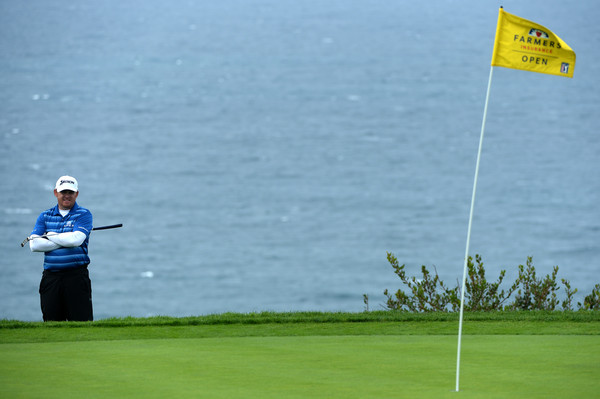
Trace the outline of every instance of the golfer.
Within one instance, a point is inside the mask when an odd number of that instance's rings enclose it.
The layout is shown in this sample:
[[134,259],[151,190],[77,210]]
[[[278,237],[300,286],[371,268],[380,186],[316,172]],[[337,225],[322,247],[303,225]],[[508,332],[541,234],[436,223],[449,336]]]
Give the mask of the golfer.
[[30,248],[32,252],[44,252],[44,269],[39,289],[41,306],[44,321],[93,321],[93,314],[91,290],[91,284],[87,267],[90,262],[88,255],[88,248],[89,236],[92,229],[92,215],[90,211],[78,205],[76,201],[79,193],[77,180],[70,176],[62,176],[56,182],[54,193],[58,203],[54,207],[42,212],[39,216],[29,239]]

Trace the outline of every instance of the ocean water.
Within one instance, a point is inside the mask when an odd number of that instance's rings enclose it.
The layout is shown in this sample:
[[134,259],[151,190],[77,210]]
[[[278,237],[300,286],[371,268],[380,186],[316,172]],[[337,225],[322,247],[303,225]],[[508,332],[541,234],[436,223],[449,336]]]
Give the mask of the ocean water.
[[0,179],[2,183],[0,218],[0,319],[41,320],[38,291],[43,256],[18,245],[30,233],[38,213],[54,205],[53,184],[60,175],[71,174],[80,181],[79,204],[92,210],[96,226],[123,222],[122,229],[93,232],[90,247],[95,318],[162,315],[181,316],[224,312],[285,311],[363,311],[363,293],[370,296],[370,310],[383,308],[383,290],[402,287],[385,257],[392,251],[412,276],[419,274],[421,264],[434,268],[449,286],[461,279],[476,157],[497,18],[498,7],[551,28],[578,53],[573,79],[499,68],[494,70],[474,215],[470,254],[482,254],[490,280],[507,269],[506,288],[530,255],[539,275],[549,274],[553,266],[579,290],[579,302],[600,280],[600,164],[600,48],[600,6],[598,2],[435,0],[426,2],[279,0],[170,1],[146,0],[116,1],[32,0],[0,3]]

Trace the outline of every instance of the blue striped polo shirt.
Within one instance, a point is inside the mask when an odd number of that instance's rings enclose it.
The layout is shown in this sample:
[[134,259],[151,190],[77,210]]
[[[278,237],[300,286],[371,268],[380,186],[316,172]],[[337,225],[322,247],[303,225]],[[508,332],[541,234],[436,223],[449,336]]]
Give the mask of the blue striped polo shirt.
[[59,211],[58,205],[43,212],[38,217],[32,234],[41,235],[50,232],[62,233],[67,232],[80,231],[86,234],[86,238],[80,247],[61,248],[51,251],[45,252],[44,263],[44,270],[56,271],[79,267],[89,264],[88,249],[89,235],[92,230],[93,220],[91,212],[75,203],[73,207],[66,216],[62,216]]

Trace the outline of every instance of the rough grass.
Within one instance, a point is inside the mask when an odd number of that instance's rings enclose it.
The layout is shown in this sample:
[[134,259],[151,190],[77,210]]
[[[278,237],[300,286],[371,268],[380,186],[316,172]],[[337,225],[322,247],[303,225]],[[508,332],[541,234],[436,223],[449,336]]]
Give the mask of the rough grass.
[[[179,318],[169,317],[133,318],[115,318],[89,322],[26,322],[11,320],[0,320],[0,343],[100,340],[231,337],[258,336],[322,336],[345,335],[458,335],[458,315],[454,313],[428,313],[420,314],[401,312],[380,311],[380,312],[347,313],[309,312],[275,313],[269,312],[244,314],[234,313]],[[464,314],[463,331],[464,335],[507,335],[600,335],[600,312],[483,312]]]

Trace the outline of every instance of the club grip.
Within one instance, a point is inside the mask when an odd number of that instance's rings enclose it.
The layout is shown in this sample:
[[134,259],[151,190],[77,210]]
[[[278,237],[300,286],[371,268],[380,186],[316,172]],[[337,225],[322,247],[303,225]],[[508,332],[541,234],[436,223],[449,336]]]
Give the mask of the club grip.
[[98,230],[103,230],[110,229],[119,228],[123,226],[123,224],[113,224],[115,225],[110,225],[98,227],[95,227],[92,229],[93,231]]

